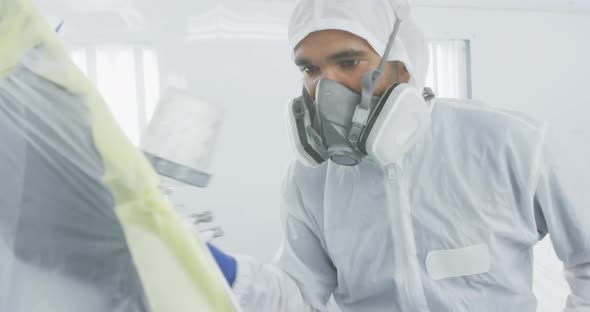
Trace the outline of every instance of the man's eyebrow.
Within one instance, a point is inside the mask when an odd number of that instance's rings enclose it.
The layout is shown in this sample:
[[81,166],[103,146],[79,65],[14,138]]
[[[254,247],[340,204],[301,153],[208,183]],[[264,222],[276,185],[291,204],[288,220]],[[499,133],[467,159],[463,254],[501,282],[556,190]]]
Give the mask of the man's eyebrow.
[[299,57],[301,58],[296,58],[294,61],[297,66],[306,66],[311,64],[311,61],[303,57]]
[[350,50],[341,51],[331,55],[328,58],[329,61],[336,61],[344,59],[348,59],[367,56],[365,55],[369,54],[366,51],[350,49]]
[[[336,61],[344,59],[349,59],[353,58],[364,57],[368,55],[368,52],[360,50],[348,49],[350,50],[346,50],[335,53],[331,55],[326,59],[329,61]],[[298,66],[303,66],[312,65],[311,61],[304,57],[299,57],[294,60],[295,64]]]

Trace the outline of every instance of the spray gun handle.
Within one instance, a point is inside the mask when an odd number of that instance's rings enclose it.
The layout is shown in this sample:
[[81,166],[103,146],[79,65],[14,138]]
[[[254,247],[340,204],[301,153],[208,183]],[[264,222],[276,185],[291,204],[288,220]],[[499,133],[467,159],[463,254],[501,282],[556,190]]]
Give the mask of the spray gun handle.
[[209,229],[203,230],[198,232],[199,238],[204,242],[209,242],[216,238],[223,237],[224,233],[221,227],[214,227]]
[[202,223],[208,223],[213,222],[214,219],[213,214],[211,211],[204,211],[206,212],[191,214],[189,217],[193,222],[194,225],[198,225]]

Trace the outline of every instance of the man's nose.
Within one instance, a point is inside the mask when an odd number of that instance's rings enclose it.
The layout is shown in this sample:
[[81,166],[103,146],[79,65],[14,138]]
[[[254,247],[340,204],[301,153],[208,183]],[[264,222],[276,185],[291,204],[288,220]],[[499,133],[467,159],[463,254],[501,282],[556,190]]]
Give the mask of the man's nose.
[[338,71],[333,68],[329,67],[325,67],[327,68],[322,69],[321,76],[320,74],[321,78],[336,81],[340,80],[339,79],[339,75]]
[[326,79],[335,81],[339,83],[342,83],[341,78],[338,74],[337,71],[329,69],[323,69],[320,75],[317,76],[315,80],[311,86],[311,90],[308,90],[309,93],[311,97],[315,98],[317,87],[318,84],[321,79]]

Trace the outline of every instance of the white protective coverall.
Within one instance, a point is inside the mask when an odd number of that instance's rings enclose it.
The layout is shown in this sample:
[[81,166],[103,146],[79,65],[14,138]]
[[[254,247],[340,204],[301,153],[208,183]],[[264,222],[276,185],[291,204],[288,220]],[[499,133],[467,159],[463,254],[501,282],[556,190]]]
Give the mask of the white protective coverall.
[[[328,162],[315,169],[305,167],[295,160],[289,168],[284,182],[282,212],[284,237],[277,264],[261,264],[248,257],[238,257],[238,271],[234,289],[245,311],[325,311],[327,301],[332,294],[343,311],[475,311],[534,312],[537,304],[532,291],[533,246],[547,234],[551,237],[557,255],[564,263],[566,277],[572,289],[564,311],[573,312],[590,311],[590,193],[586,189],[590,184],[590,155],[573,146],[564,143],[572,138],[557,135],[546,126],[517,113],[496,109],[479,102],[434,99],[430,129],[392,170],[380,169],[369,157],[356,167],[345,167]],[[298,2],[289,25],[290,44],[292,49],[311,32],[326,29],[338,29],[348,31],[366,39],[379,54],[383,51],[395,20],[394,10],[401,4],[392,0],[305,0]],[[427,67],[426,44],[406,11],[406,17],[388,60],[403,60],[411,75],[413,84],[420,89],[424,86]]]

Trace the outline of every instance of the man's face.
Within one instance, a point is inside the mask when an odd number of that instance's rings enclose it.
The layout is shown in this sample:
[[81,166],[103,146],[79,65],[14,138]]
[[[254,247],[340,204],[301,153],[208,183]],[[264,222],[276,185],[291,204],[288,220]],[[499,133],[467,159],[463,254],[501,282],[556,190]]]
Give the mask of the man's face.
[[[371,70],[377,69],[381,58],[364,39],[350,33],[338,30],[324,30],[312,33],[299,43],[295,50],[295,63],[303,73],[305,86],[310,95],[315,98],[316,87],[319,80],[324,78],[336,81],[358,93],[362,93],[362,77]],[[375,95],[380,96],[391,84],[409,81],[409,75],[402,63],[398,62],[387,62],[382,75],[375,90]]]

